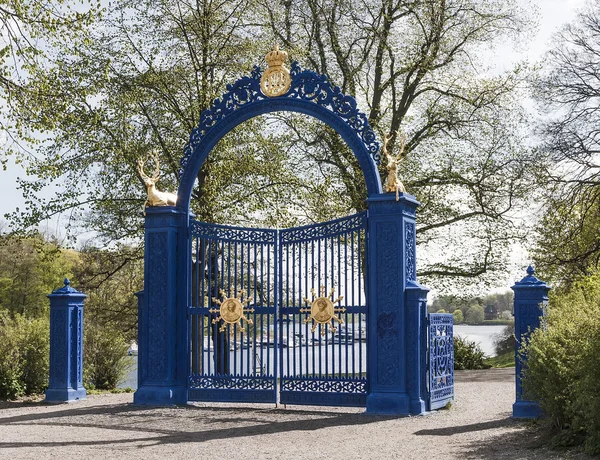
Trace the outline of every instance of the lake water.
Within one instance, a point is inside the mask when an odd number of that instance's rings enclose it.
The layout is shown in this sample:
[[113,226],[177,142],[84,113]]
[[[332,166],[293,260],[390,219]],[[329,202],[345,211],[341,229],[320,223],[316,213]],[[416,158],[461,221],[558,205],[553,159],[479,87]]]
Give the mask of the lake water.
[[454,325],[454,334],[473,342],[480,344],[481,348],[487,356],[491,357],[496,355],[494,341],[497,335],[501,333],[505,327],[505,325],[484,325],[480,326],[464,325]]
[[[485,325],[481,326],[461,325],[454,325],[454,334],[475,342],[479,344],[484,352],[488,356],[495,356],[495,350],[494,341],[497,334],[500,334],[505,327],[504,325]],[[137,389],[137,356],[130,357],[132,363],[132,367],[125,382],[118,387],[123,388],[129,387],[133,389]],[[363,359],[366,359],[366,349],[363,348],[362,353],[358,351],[358,347],[364,347],[367,345],[363,342],[362,344],[356,344],[356,357],[360,354]],[[295,355],[300,352],[301,348],[292,349]]]

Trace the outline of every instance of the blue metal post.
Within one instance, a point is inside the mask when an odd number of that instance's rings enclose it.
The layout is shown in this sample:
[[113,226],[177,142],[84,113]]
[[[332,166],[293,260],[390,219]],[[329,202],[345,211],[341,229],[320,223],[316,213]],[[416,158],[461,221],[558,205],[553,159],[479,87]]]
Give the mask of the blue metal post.
[[188,215],[173,207],[147,207],[145,226],[145,245],[144,290],[142,295],[138,295],[139,302],[138,347],[138,388],[134,395],[134,404],[147,405],[162,405],[185,404],[187,400],[187,360],[188,356],[187,335],[187,305],[189,297],[188,274],[190,268],[184,252],[188,249],[187,235]]
[[367,398],[367,414],[407,415],[422,414],[425,410],[424,380],[426,373],[423,349],[426,345],[426,335],[423,325],[426,320],[426,297],[428,290],[416,283],[416,231],[415,227],[416,209],[419,204],[412,195],[402,194],[397,202],[394,193],[386,193],[369,198],[368,219],[368,289],[369,309],[368,360],[369,392]]
[[83,306],[86,295],[72,288],[69,280],[65,278],[63,287],[54,291],[47,296],[50,300],[50,376],[49,387],[46,391],[46,402],[71,402],[86,399],[86,391],[82,384],[83,362]]
[[548,301],[548,292],[550,288],[546,283],[538,279],[534,275],[534,270],[532,266],[528,266],[527,271],[528,275],[511,287],[514,292],[514,310],[516,343],[515,348],[516,372],[516,401],[513,405],[513,417],[518,418],[535,418],[542,415],[542,411],[538,403],[534,401],[526,400],[522,399],[522,384],[521,380],[522,372],[522,367],[527,362],[520,362],[524,357],[519,357],[519,349],[521,345],[527,338],[530,332],[540,327],[540,319],[544,313],[543,307]]

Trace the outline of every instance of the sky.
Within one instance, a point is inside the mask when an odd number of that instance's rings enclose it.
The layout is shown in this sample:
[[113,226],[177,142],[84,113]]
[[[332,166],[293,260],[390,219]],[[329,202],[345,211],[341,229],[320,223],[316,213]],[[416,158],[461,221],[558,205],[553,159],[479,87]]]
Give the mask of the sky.
[[[512,63],[525,59],[532,63],[540,60],[550,44],[551,37],[560,27],[574,18],[576,11],[584,5],[585,0],[518,0],[525,6],[536,8],[539,24],[537,32],[528,43],[523,41],[516,50],[513,46],[500,47],[490,58],[496,60],[499,66],[509,68]],[[26,172],[9,158],[6,170],[0,170],[0,220],[4,220],[4,214],[12,212],[18,207],[24,207],[24,201],[17,187],[16,177],[26,178]],[[60,235],[60,224],[58,218],[45,223],[40,227],[42,231],[56,235]],[[526,257],[522,252],[513,257],[513,266],[522,266]],[[5,140],[0,137],[0,149]],[[513,278],[518,278],[515,272]]]

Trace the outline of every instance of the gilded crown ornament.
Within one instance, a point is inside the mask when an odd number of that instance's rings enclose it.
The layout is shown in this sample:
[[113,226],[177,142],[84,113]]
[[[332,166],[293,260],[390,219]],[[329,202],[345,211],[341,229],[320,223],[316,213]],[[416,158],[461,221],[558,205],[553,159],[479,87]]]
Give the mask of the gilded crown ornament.
[[291,85],[291,80],[290,71],[284,66],[284,62],[288,59],[288,53],[279,49],[279,45],[276,44],[273,51],[269,52],[265,57],[268,67],[266,71],[263,74],[260,81],[261,90],[266,97],[276,97],[285,94],[289,89]]
[[325,286],[320,286],[320,296],[318,296],[314,288],[310,289],[313,295],[313,302],[306,298],[303,299],[310,308],[303,308],[299,310],[302,312],[308,312],[310,316],[303,322],[306,324],[313,321],[311,332],[314,332],[320,323],[325,326],[321,329],[321,335],[324,336],[328,325],[332,333],[335,333],[337,329],[334,326],[332,321],[335,320],[340,324],[344,324],[343,319],[337,316],[336,313],[342,313],[347,310],[342,307],[335,307],[334,304],[342,300],[344,296],[340,296],[333,301],[333,294],[336,289],[332,289],[327,297]]
[[384,141],[382,149],[387,159],[387,168],[388,172],[385,190],[387,192],[396,192],[396,201],[399,201],[399,191],[404,193],[407,191],[398,176],[398,167],[403,158],[406,156],[405,147],[406,138],[403,134],[401,138],[401,146],[399,154],[395,156],[392,155],[388,152],[387,147],[388,142],[393,138],[396,133],[391,133],[387,135],[384,135]]
[[[225,291],[221,289],[220,294],[223,300],[215,298],[211,299],[221,308],[217,309],[210,309],[210,313],[220,313],[216,318],[212,320],[212,324],[217,324],[219,321],[223,321],[219,328],[220,333],[226,330],[227,324],[233,325],[238,324],[240,332],[243,333],[244,329],[242,321],[245,321],[247,325],[252,325],[253,321],[245,316],[245,313],[254,312],[254,309],[250,308],[245,308],[243,304],[247,304],[251,301],[250,299],[242,300],[245,294],[245,290],[241,290],[238,296],[234,297],[231,289],[230,297],[227,297]],[[230,327],[230,335],[234,336],[234,328]]]

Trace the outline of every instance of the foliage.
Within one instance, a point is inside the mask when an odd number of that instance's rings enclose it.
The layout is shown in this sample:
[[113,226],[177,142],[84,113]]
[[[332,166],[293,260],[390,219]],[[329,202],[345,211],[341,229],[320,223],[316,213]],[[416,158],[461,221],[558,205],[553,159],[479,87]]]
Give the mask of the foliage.
[[506,326],[501,333],[497,334],[494,340],[495,350],[497,355],[502,355],[509,352],[514,352],[516,343],[515,336],[515,330],[514,321],[512,323]]
[[459,370],[473,369],[474,370],[490,368],[490,366],[485,363],[485,354],[482,350],[479,344],[457,335],[454,335],[454,369]]
[[454,324],[460,324],[464,322],[464,317],[462,312],[459,308],[452,313],[453,315],[453,320]]
[[[266,54],[275,40],[290,52],[291,58],[328,75],[344,92],[356,95],[378,133],[405,130],[408,159],[402,166],[402,180],[421,202],[418,241],[423,252],[440,256],[421,267],[419,275],[476,284],[502,269],[504,246],[519,233],[509,218],[526,197],[534,155],[530,155],[519,126],[527,120],[520,109],[526,71],[521,66],[507,72],[491,71],[480,57],[480,49],[517,36],[530,25],[525,14],[510,0],[424,0],[405,2],[367,0],[359,4],[338,0],[307,0],[277,3],[251,0],[191,4],[175,0],[125,1],[111,4],[89,35],[54,43],[45,63],[30,67],[26,91],[16,93],[7,116],[36,155],[27,156],[28,172],[40,179],[19,182],[29,208],[10,217],[15,226],[23,229],[53,215],[69,210],[69,229],[93,229],[108,242],[138,237],[142,230],[138,215],[145,193],[134,163],[154,149],[160,154],[163,177],[160,188],[176,190],[178,162],[190,132],[213,99]],[[251,120],[218,143],[199,173],[191,205],[200,220],[284,226],[321,220],[364,209],[366,192],[360,167],[343,140],[328,127],[299,115]],[[51,201],[43,198],[44,187],[59,184],[61,189]],[[44,139],[29,134],[43,131]],[[445,249],[461,247],[460,253]]]
[[457,310],[461,310],[464,318],[469,308],[475,305],[486,306],[493,305],[497,311],[513,311],[514,297],[514,293],[510,290],[505,292],[489,294],[482,297],[466,297],[454,295],[442,295],[435,297],[428,311],[436,311],[440,309],[453,313]]
[[465,322],[469,324],[481,324],[484,320],[484,308],[480,305],[471,305],[465,315]]
[[538,130],[543,141],[542,150],[547,159],[547,168],[540,170],[539,176],[545,212],[537,228],[539,239],[533,254],[538,271],[548,281],[569,282],[574,279],[594,273],[600,266],[600,169],[596,160],[600,140],[597,134],[600,112],[597,102],[600,91],[600,72],[597,64],[600,51],[600,0],[588,0],[573,21],[555,35],[553,48],[545,55],[543,72],[536,82],[536,95],[545,115]]
[[107,390],[113,389],[124,380],[132,364],[127,355],[128,344],[123,333],[108,326],[94,324],[90,321],[86,321],[84,332],[84,386],[96,389]]
[[6,311],[0,311],[0,369],[0,398],[14,399],[19,396],[40,393],[47,387],[49,368],[49,323],[47,318],[29,319],[19,315],[15,315],[11,318]]
[[37,234],[27,238],[18,238],[6,236],[0,236],[0,310],[6,310],[12,315],[24,315],[28,317],[41,317],[48,314],[48,300],[45,296],[61,285],[61,280],[67,277],[71,277],[73,267],[77,260],[77,254],[72,251],[59,249],[55,243],[47,242],[41,235]]
[[588,452],[596,454],[600,453],[600,395],[598,391],[598,381],[600,381],[600,354],[597,347],[600,340],[600,275],[596,274],[582,281],[574,283],[570,290],[552,295],[544,326],[533,332],[522,350],[527,356],[527,364],[524,373],[524,393],[527,398],[537,400],[547,415],[553,427],[560,431],[553,441],[558,445],[583,441]]
[[128,341],[137,340],[137,298],[132,294],[143,289],[143,261],[140,252],[143,248],[126,246],[119,246],[114,248],[102,250],[92,247],[85,248],[78,252],[79,262],[74,268],[74,272],[77,283],[77,288],[88,295],[85,302],[85,310],[86,318],[95,324],[101,324],[105,327],[120,331]]
[[515,349],[505,352],[502,354],[493,357],[487,358],[484,361],[487,366],[491,366],[493,368],[506,368],[515,367]]

